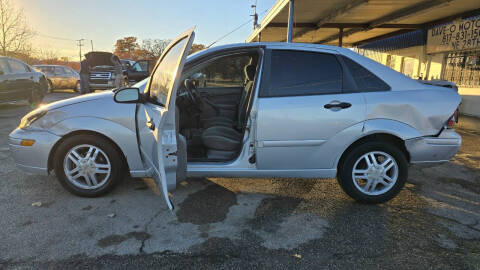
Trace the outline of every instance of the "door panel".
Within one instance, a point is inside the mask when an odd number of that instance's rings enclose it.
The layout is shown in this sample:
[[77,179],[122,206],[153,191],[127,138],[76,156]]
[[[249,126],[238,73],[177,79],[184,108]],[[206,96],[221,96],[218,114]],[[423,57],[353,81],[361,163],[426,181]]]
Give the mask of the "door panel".
[[[180,85],[180,76],[186,59],[186,55],[190,50],[194,37],[194,32],[191,30],[179,36],[176,40],[171,42],[159,60],[149,82],[147,93],[147,102],[138,105],[136,114],[137,120],[138,141],[140,150],[145,167],[149,170],[157,185],[161,190],[168,207],[172,211],[173,205],[169,198],[168,191],[175,189],[177,181],[177,167],[186,168],[186,164],[181,164],[178,167],[178,161],[186,163],[186,147],[180,147],[181,151],[177,151],[177,143],[178,129],[175,104],[178,86]],[[180,175],[186,175],[185,172]]]
[[[363,97],[359,92],[352,94],[337,94],[302,96],[259,98],[259,104],[257,122],[257,146],[256,150],[257,156],[257,164],[259,169],[331,169],[337,156],[331,154],[332,149],[342,145],[342,137],[336,135],[349,128],[365,120],[365,105]],[[348,103],[352,106],[343,109],[338,107],[325,108],[324,105],[342,103]]]
[[34,85],[33,78],[33,74],[27,71],[26,66],[22,63],[16,60],[8,59],[7,61],[10,68],[11,74],[9,74],[7,87],[9,91],[14,99],[25,99],[29,97],[33,89]]
[[[163,168],[164,167],[162,138],[163,137],[162,130],[158,128],[163,124],[161,120],[167,111],[163,107],[149,103],[144,104],[139,104],[137,111],[137,120],[139,143],[139,147],[144,164],[145,167],[149,169],[159,189],[162,193],[169,208],[174,209],[168,195],[168,190],[172,190],[176,187],[171,185],[169,188],[165,172]],[[174,147],[171,143],[169,147]]]

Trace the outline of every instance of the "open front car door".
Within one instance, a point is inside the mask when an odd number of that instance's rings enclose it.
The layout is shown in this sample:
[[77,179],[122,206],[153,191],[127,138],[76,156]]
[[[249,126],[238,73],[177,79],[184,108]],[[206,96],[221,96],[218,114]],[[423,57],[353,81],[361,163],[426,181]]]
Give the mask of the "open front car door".
[[190,50],[194,37],[194,31],[191,29],[181,35],[169,44],[155,66],[148,84],[144,103],[138,104],[136,113],[137,123],[137,137],[140,151],[145,166],[150,172],[158,187],[161,191],[170,210],[173,210],[173,205],[169,197],[168,192],[175,189],[177,181],[182,181],[186,174],[186,143],[184,138],[178,132],[178,117],[175,102],[180,81],[181,74],[187,55]]

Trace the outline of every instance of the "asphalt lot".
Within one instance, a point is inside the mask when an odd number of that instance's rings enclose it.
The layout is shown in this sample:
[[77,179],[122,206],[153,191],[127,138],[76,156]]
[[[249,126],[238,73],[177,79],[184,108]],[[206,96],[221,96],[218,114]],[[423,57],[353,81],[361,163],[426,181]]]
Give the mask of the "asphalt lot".
[[[168,210],[151,179],[133,179],[126,177],[113,192],[101,198],[91,199],[76,197],[64,190],[53,176],[36,176],[28,175],[16,169],[8,149],[7,134],[18,125],[20,118],[30,109],[25,103],[0,105],[0,268],[102,269],[135,268],[215,268],[316,269],[320,268],[343,269],[361,268],[376,269],[394,268],[401,269],[480,269],[480,120],[462,116],[456,130],[464,137],[461,150],[451,162],[433,168],[411,169],[408,184],[396,199],[384,205],[362,205],[354,202],[342,192],[335,179],[320,180],[282,179],[189,179],[181,184],[173,194],[176,208],[173,214]],[[49,95],[45,100],[50,101],[73,96],[68,90]],[[41,206],[31,206],[37,202],[41,202]]]

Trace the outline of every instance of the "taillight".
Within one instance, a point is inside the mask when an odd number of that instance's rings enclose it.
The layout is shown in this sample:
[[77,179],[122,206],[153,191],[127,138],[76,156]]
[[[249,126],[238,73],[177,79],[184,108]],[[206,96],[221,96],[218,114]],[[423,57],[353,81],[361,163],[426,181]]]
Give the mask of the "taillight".
[[448,121],[447,123],[447,127],[452,128],[454,127],[455,123],[458,123],[459,109],[457,108],[452,116]]

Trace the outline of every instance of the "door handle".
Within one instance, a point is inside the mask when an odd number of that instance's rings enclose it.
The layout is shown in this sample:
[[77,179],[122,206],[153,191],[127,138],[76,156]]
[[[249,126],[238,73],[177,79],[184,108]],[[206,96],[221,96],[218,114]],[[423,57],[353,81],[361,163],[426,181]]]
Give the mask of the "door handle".
[[154,119],[149,119],[151,120],[147,121],[146,125],[149,129],[154,130],[155,130],[155,124],[153,120]]
[[333,103],[325,104],[324,107],[325,109],[338,108],[345,109],[351,107],[351,104],[347,102],[342,102],[338,103]]

